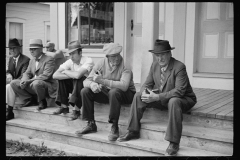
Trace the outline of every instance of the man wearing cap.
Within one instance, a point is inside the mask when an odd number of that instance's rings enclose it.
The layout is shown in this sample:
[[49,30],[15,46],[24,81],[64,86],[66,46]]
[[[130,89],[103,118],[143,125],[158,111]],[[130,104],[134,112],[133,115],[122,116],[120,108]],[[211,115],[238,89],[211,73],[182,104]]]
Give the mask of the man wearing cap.
[[55,67],[54,71],[56,71],[59,67],[59,66],[65,62],[65,58],[62,51],[60,50],[56,50],[55,48],[55,44],[51,42],[48,42],[45,47],[46,48],[45,55],[53,57],[55,61]]
[[37,108],[37,110],[41,110],[47,108],[47,103],[46,98],[50,97],[52,98],[56,98],[57,81],[52,78],[52,77],[54,70],[55,63],[53,58],[49,56],[47,56],[43,53],[43,49],[42,40],[40,39],[30,39],[29,48],[31,54],[34,58],[30,60],[29,65],[23,76],[20,80],[13,80],[10,84],[14,91],[22,100],[26,101],[25,106],[29,106],[33,104],[34,99],[38,99],[37,100],[39,104]]
[[80,135],[98,131],[95,123],[94,114],[94,101],[101,103],[110,103],[110,110],[108,122],[113,124],[112,125],[110,133],[108,137],[109,141],[115,141],[119,137],[119,133],[118,122],[121,108],[121,104],[130,104],[133,98],[136,91],[133,80],[133,76],[132,71],[125,68],[123,59],[120,53],[122,51],[122,47],[117,43],[110,43],[103,46],[103,51],[107,57],[101,60],[96,64],[88,77],[84,82],[84,87],[81,92],[82,99],[83,105],[83,110],[82,119],[87,121],[87,126],[80,131],[77,131],[76,134],[80,136]]
[[[73,120],[77,119],[80,115],[80,110],[82,106],[81,94],[80,94],[83,87],[83,82],[86,78],[92,69],[94,65],[94,64],[92,59],[88,57],[82,56],[82,48],[79,42],[80,41],[73,41],[68,43],[68,51],[69,52],[65,53],[70,55],[70,59],[69,59],[61,65],[60,66],[58,70],[54,73],[53,78],[58,80],[58,84],[57,95],[55,102],[56,104],[60,106],[57,110],[52,113],[54,114],[69,113],[69,109],[68,106],[69,104],[74,107],[73,113],[69,120]],[[70,92],[71,96],[69,98],[69,94]]]
[[23,74],[26,70],[28,66],[30,58],[26,56],[21,53],[21,49],[22,45],[21,46],[16,38],[13,39],[9,40],[9,43],[7,48],[9,48],[10,56],[11,56],[9,60],[7,69],[6,74],[6,103],[8,104],[6,116],[6,120],[9,120],[14,118],[13,107],[16,101],[19,103],[17,104],[22,104],[25,103],[20,100],[21,99],[16,99],[16,96],[12,88],[9,83],[14,79],[21,79]]
[[193,107],[196,103],[196,97],[194,93],[190,84],[186,70],[186,66],[181,62],[172,57],[171,50],[175,49],[173,46],[172,48],[167,40],[156,40],[155,43],[154,50],[149,50],[149,52],[152,52],[156,61],[153,62],[151,66],[150,71],[145,82],[141,88],[140,91],[135,94],[131,107],[129,120],[128,121],[128,132],[117,140],[122,141],[127,141],[132,139],[136,139],[140,138],[140,130],[141,126],[140,121],[147,106],[148,107],[152,107],[160,109],[168,109],[169,114],[169,118],[167,127],[166,131],[165,140],[169,141],[170,143],[166,151],[166,155],[174,155],[178,152],[180,140],[182,132],[182,119],[183,121],[182,113],[188,110]]

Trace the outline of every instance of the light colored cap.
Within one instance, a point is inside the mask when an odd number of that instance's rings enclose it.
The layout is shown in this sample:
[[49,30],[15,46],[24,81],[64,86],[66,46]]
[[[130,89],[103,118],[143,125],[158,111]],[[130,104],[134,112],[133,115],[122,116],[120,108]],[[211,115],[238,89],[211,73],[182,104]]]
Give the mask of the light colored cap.
[[52,47],[50,46],[55,47],[55,44],[51,42],[49,42],[44,46],[47,47]]
[[110,56],[114,56],[121,53],[122,49],[122,45],[121,47],[118,43],[108,43],[110,44],[105,44],[103,48],[103,53],[105,53],[106,57]]
[[72,41],[68,43],[68,52],[67,50],[66,55],[68,55],[72,52],[73,52],[78,49],[81,48],[83,48],[78,40],[76,41]]
[[30,39],[29,46],[28,48],[43,48],[42,40],[40,39]]

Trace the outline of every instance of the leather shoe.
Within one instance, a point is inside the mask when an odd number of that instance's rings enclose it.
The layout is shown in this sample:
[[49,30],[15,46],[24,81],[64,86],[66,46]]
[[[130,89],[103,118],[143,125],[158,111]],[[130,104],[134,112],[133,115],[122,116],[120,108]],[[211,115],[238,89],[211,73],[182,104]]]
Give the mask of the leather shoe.
[[86,127],[84,127],[81,131],[77,131],[74,133],[78,136],[82,136],[80,135],[85,134],[97,132],[97,127],[95,123],[95,121],[88,121],[88,123]]
[[134,139],[139,139],[140,137],[140,133],[138,132],[134,132],[130,131],[128,132],[123,136],[118,139],[119,142],[128,141]]
[[26,107],[36,105],[38,105],[37,101],[33,98],[30,98],[26,103],[22,105],[22,107]]
[[111,128],[110,135],[109,133],[108,140],[111,141],[116,141],[119,136],[119,130],[118,125],[113,124]]
[[171,142],[170,143],[166,151],[165,155],[174,156],[176,155],[179,149],[179,144]]
[[43,99],[43,100],[39,102],[39,104],[37,108],[37,110],[41,110],[47,108],[47,103],[46,99]]
[[9,108],[7,108],[6,119],[6,121],[13,119],[14,119],[14,115],[12,107],[11,109]]
[[80,114],[81,114],[79,109],[79,111],[73,110],[72,116],[67,120],[73,121],[71,120],[76,120],[79,116],[80,118]]

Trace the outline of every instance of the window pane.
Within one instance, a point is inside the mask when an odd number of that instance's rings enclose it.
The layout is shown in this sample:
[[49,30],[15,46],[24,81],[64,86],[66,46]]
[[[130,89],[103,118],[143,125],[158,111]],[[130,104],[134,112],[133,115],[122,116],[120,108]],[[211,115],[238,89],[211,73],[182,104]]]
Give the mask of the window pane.
[[113,2],[82,2],[78,3],[68,3],[68,38],[69,42],[75,40],[79,40],[81,44],[87,47],[88,46],[94,47],[98,48],[98,47],[102,48],[102,46],[106,43],[114,42],[113,41],[114,37],[113,32]]

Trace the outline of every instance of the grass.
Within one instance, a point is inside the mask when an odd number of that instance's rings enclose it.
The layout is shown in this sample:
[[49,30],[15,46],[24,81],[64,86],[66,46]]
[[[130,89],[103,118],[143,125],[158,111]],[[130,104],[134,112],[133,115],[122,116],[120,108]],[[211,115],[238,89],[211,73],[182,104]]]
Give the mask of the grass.
[[66,156],[66,155],[64,151],[59,151],[54,149],[50,149],[45,146],[43,141],[39,146],[37,145],[33,145],[29,143],[25,143],[21,141],[17,141],[9,140],[11,141],[7,141],[6,144],[7,156],[22,156],[20,155],[27,156]]

